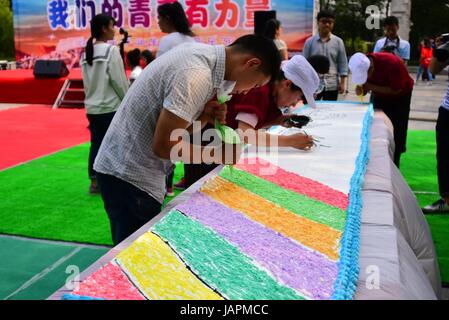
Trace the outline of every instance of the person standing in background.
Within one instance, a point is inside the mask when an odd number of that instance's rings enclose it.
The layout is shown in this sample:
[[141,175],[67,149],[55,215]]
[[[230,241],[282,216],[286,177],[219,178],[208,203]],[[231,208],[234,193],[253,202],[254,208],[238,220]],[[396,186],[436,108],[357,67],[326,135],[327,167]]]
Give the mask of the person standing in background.
[[[195,42],[189,21],[181,4],[177,2],[162,4],[157,8],[158,14],[158,23],[161,31],[168,34],[160,39],[159,48],[155,57],[159,57],[170,50],[182,44]],[[175,164],[170,169],[166,179],[166,192],[167,196],[174,196],[173,183]],[[181,190],[185,190],[185,179],[183,177],[175,187]]]
[[279,51],[281,56],[282,60],[288,60],[288,48],[286,43],[281,38],[280,40],[281,32],[281,23],[279,20],[275,19],[269,19],[266,24],[264,35],[268,38],[273,40]]
[[394,129],[394,140],[395,144],[394,163],[399,168],[401,154],[406,151],[406,143],[411,100],[414,83],[408,72],[407,67],[399,57],[390,53],[383,52],[379,53],[371,53],[366,55],[362,53],[357,53],[352,56],[349,62],[349,67],[352,73],[352,82],[357,85],[355,93],[359,96],[372,92],[373,105],[375,109],[382,110],[392,122]]
[[429,38],[425,38],[422,45],[420,49],[420,62],[418,71],[416,79],[417,84],[420,78],[424,71],[427,75],[427,80],[429,81],[429,85],[431,85],[433,80],[433,76],[429,69],[431,58],[432,60],[433,55],[433,51],[430,40]]
[[153,54],[150,50],[143,50],[141,53],[142,62],[141,67],[144,68],[152,62],[155,58]]
[[143,69],[140,65],[141,58],[141,54],[140,50],[136,48],[136,49],[132,50],[127,53],[127,62],[129,67],[131,68],[130,81],[131,84],[136,80],[143,70]]
[[99,187],[97,183],[97,173],[93,170],[93,165],[102,141],[115,114],[129,87],[129,83],[126,76],[122,58],[118,48],[106,42],[114,39],[115,31],[115,20],[110,16],[103,14],[98,14],[91,20],[91,36],[88,41],[83,55],[81,61],[82,73],[85,95],[85,106],[89,123],[89,128],[91,135],[91,143],[89,155],[88,172],[91,183],[89,190],[90,193],[99,193]]
[[[433,203],[423,208],[424,213],[449,213],[449,86],[448,86],[446,95],[440,108],[436,127],[437,161],[437,168],[440,199]],[[430,71],[434,74],[440,73],[445,67],[449,65],[449,41],[442,45],[439,41],[440,46],[434,52],[434,56],[431,60],[430,67]]]
[[410,45],[408,41],[402,39],[398,36],[399,26],[399,21],[397,17],[393,16],[388,16],[384,21],[384,31],[385,37],[377,41],[374,49],[374,53],[385,52],[393,53],[394,54],[402,59],[405,64],[410,60]]
[[329,73],[322,78],[325,87],[322,93],[315,98],[318,100],[323,100],[334,101],[338,100],[338,95],[346,93],[348,69],[348,62],[345,47],[343,40],[332,33],[335,23],[335,17],[333,13],[326,11],[320,11],[317,16],[319,34],[308,39],[305,43],[303,54],[306,59],[314,55],[324,55],[329,59],[330,65]]
[[175,2],[163,4],[157,7],[158,17],[158,24],[161,31],[168,34],[160,39],[159,48],[155,57],[159,57],[180,44],[196,42],[193,38],[194,34],[191,30],[190,24],[183,8],[179,2],[175,1]]

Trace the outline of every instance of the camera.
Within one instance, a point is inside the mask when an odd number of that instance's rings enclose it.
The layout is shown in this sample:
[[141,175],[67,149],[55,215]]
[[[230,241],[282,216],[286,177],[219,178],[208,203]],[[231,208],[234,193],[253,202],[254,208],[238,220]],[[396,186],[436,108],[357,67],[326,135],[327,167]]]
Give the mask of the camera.
[[398,48],[394,45],[389,45],[385,47],[381,50],[384,52],[391,53],[395,53],[395,50]]
[[447,34],[443,34],[439,37],[438,38],[439,43],[440,41],[440,46],[435,50],[434,51],[433,55],[438,61],[443,63],[448,61],[449,59],[449,33],[445,33]]

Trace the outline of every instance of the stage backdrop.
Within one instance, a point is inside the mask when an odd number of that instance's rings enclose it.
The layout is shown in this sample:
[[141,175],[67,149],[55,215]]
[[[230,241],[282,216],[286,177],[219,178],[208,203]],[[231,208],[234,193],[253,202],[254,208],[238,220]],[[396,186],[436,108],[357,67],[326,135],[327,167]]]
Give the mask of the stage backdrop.
[[[13,0],[16,57],[20,68],[32,68],[36,59],[40,58],[49,59],[64,59],[70,68],[79,66],[79,57],[90,34],[89,25],[92,16],[101,12],[111,14],[117,21],[117,25],[127,30],[131,36],[125,50],[135,48],[157,50],[159,40],[163,35],[158,28],[157,17],[157,6],[170,1],[164,0]],[[238,37],[244,34],[252,33],[254,29],[254,11],[276,10],[278,19],[282,21],[283,27],[282,37],[287,43],[291,51],[301,51],[306,38],[312,34],[314,0],[180,0],[190,20],[198,41],[213,44],[229,44]],[[120,42],[120,36],[117,31],[116,43]]]

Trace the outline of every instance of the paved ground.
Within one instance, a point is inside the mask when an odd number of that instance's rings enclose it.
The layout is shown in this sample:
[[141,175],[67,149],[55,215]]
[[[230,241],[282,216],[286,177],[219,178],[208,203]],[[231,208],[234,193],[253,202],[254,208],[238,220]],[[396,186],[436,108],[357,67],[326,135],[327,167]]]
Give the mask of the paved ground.
[[[409,129],[414,130],[435,130],[435,126],[438,115],[438,110],[441,105],[449,84],[447,74],[442,74],[437,76],[436,80],[433,82],[432,86],[428,86],[427,84],[420,81],[415,85],[412,98],[411,112],[410,116]],[[350,84],[350,93],[346,97],[342,97],[341,100],[358,101],[360,100],[354,93],[354,86]],[[411,73],[412,79],[416,79],[416,73]],[[369,97],[364,97],[367,102]]]

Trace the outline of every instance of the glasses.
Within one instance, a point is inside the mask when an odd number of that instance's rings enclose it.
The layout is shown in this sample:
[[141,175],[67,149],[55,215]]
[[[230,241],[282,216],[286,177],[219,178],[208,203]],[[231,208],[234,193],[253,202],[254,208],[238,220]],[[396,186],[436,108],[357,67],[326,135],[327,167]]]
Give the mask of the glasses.
[[335,23],[336,22],[332,19],[322,19],[318,21],[323,24],[329,24],[331,25]]

